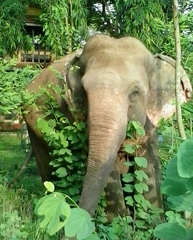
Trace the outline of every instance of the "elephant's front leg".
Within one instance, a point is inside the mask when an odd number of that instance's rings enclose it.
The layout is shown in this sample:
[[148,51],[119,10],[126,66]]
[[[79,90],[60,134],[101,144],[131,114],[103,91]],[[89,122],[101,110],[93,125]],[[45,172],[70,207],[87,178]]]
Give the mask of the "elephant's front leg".
[[126,207],[123,193],[121,179],[121,174],[128,172],[128,167],[124,165],[124,161],[121,160],[120,156],[117,155],[116,162],[115,160],[114,168],[110,175],[108,179],[107,184],[105,188],[105,196],[107,201],[107,205],[106,210],[108,221],[111,222],[115,216],[119,215],[121,216],[125,216],[129,214],[129,210]]
[[162,202],[162,198],[160,188],[161,181],[162,179],[162,175],[160,159],[159,155],[158,138],[157,128],[147,119],[145,127],[146,135],[145,141],[141,145],[141,147],[138,152],[138,156],[141,156],[146,158],[147,162],[147,168],[142,170],[148,175],[148,179],[146,182],[149,188],[148,192],[145,192],[144,195],[145,198],[150,201],[150,203],[157,207],[163,207]]
[[[145,126],[145,130],[146,134],[144,137],[137,137],[136,141],[134,141],[130,139],[126,139],[123,143],[121,147],[121,149],[125,149],[124,148],[127,144],[132,146],[135,148],[138,144],[140,147],[137,152],[137,156],[146,158],[147,162],[147,167],[141,169],[147,174],[148,178],[146,182],[149,188],[148,192],[144,192],[144,197],[152,204],[157,207],[162,207],[162,198],[160,190],[160,186],[162,177],[161,166],[159,154],[158,139],[157,128],[150,122],[148,118],[147,119]],[[129,154],[134,157],[135,157],[135,154]]]

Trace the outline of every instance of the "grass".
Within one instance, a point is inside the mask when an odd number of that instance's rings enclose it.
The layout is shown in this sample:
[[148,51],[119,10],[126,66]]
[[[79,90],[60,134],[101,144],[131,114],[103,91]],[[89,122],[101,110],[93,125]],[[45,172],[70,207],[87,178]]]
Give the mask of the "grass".
[[[9,183],[16,175],[19,171],[24,161],[27,156],[26,150],[26,146],[22,143],[22,138],[16,133],[0,133],[0,175],[1,177],[0,182],[5,183]],[[30,163],[22,174],[19,179],[13,187],[16,189],[21,188],[25,189],[26,190],[31,193],[38,194],[42,193],[42,183],[38,173],[38,169],[34,158],[33,158]]]
[[0,133],[0,240],[21,240],[25,239],[30,240],[44,240],[59,239],[57,238],[48,236],[45,232],[45,230],[41,230],[37,222],[36,216],[34,216],[33,210],[36,202],[44,193],[44,189],[39,176],[37,167],[34,158],[29,165],[25,170],[13,187],[13,189],[8,189],[8,184],[14,177],[17,174],[25,159],[27,154],[26,153],[25,146],[21,144],[21,138],[18,134],[14,133]]
[[34,202],[35,198],[29,195],[26,190],[22,189],[14,190],[16,189],[8,189],[7,186],[0,184],[0,239],[3,240],[24,240],[22,239],[29,240],[53,240],[58,238],[48,236],[44,229],[40,229],[38,222],[36,218],[33,214]]
[[21,138],[15,133],[0,133],[0,171],[9,170],[14,168],[18,168],[18,165],[23,161],[26,156],[25,150],[24,146],[23,149],[21,143]]

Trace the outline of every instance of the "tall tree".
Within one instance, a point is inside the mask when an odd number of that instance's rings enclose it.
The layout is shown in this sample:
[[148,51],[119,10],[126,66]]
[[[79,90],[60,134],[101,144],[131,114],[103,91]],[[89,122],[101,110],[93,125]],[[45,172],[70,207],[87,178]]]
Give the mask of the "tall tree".
[[85,0],[48,0],[50,1],[44,0],[36,1],[39,2],[43,12],[40,17],[40,19],[43,25],[43,29],[45,34],[45,38],[44,40],[47,46],[49,46],[52,50],[61,55],[71,52],[76,48],[87,33],[87,11],[85,3]]
[[[42,43],[49,47],[53,51],[60,55],[70,52],[81,45],[82,41],[87,39],[88,35],[92,35],[95,32],[102,32],[117,37],[128,35],[138,38],[153,52],[161,52],[174,57],[174,42],[173,33],[172,2],[168,0],[158,0],[154,1],[150,0],[143,1],[139,0],[88,0],[33,0],[15,0],[14,2],[10,0],[0,0],[0,34],[0,51],[12,53],[17,49],[22,48],[26,49],[30,47],[30,38],[26,34],[24,26],[25,22],[25,12],[29,4],[35,4],[42,9],[42,13],[40,17],[44,33],[44,37],[40,39]],[[192,1],[185,1],[179,0],[180,26],[180,31],[183,32],[182,37],[183,37],[182,46],[186,48],[185,53],[182,57],[182,61],[192,50],[192,45],[190,40],[193,27],[193,15],[190,9],[193,5]]]
[[10,0],[0,0],[0,56],[8,53],[12,55],[13,53],[22,47],[22,48],[27,49],[30,47],[30,39],[28,35],[26,33],[24,28],[25,20],[24,14],[27,8],[27,4],[22,0],[16,0],[14,1]]
[[[106,31],[112,36],[123,36],[127,35],[131,36],[136,37],[143,41],[152,51],[156,51],[159,47],[155,42],[160,42],[160,45],[162,45],[163,39],[163,32],[158,28],[156,28],[158,18],[162,20],[160,21],[165,21],[164,16],[163,8],[164,4],[160,1],[153,1],[149,0],[145,1],[125,0],[126,1],[118,0],[104,0],[100,1],[92,0],[88,6],[89,12],[89,24],[91,23],[95,25],[97,30],[102,31]],[[156,39],[156,41],[153,40]]]

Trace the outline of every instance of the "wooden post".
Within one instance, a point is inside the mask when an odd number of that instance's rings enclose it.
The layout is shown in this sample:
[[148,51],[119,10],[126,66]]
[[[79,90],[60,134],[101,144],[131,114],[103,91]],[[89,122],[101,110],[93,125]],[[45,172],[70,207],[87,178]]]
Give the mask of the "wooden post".
[[22,60],[21,54],[21,50],[19,50],[18,55],[18,62],[21,62]]
[[32,62],[34,62],[34,29],[32,29],[32,43],[33,47],[32,58]]
[[40,45],[38,43],[38,63],[40,63]]

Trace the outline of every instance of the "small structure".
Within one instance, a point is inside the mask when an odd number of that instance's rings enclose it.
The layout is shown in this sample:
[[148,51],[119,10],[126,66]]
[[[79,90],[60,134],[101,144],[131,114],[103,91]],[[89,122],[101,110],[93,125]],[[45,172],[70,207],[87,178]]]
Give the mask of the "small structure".
[[23,121],[20,119],[11,120],[13,119],[13,117],[10,113],[9,115],[0,115],[0,132],[2,132],[7,131],[5,132],[12,131],[10,132],[15,131],[17,131],[21,129],[23,124]]
[[[52,56],[50,50],[43,46],[42,45],[42,44],[38,42],[38,36],[42,36],[44,35],[42,25],[41,25],[39,17],[41,13],[41,9],[39,7],[33,6],[29,6],[28,10],[25,17],[26,17],[25,29],[32,39],[32,50],[27,52],[20,50],[18,56],[18,62],[16,63],[16,67],[24,67],[28,65],[41,65],[42,69],[46,67],[50,64],[52,60]],[[17,131],[21,129],[23,124],[21,119],[17,119],[13,121],[14,117],[11,113],[7,115],[0,115],[0,131]]]
[[45,47],[40,43],[39,42],[39,37],[44,35],[42,26],[39,17],[41,13],[41,9],[39,7],[33,6],[29,6],[28,10],[25,17],[26,17],[25,30],[26,28],[27,33],[31,36],[32,40],[32,50],[27,52],[23,51],[20,51],[18,55],[18,62],[17,67],[24,67],[27,65],[37,65],[41,64],[44,68],[45,67],[51,63],[52,59],[52,58],[50,50]]

